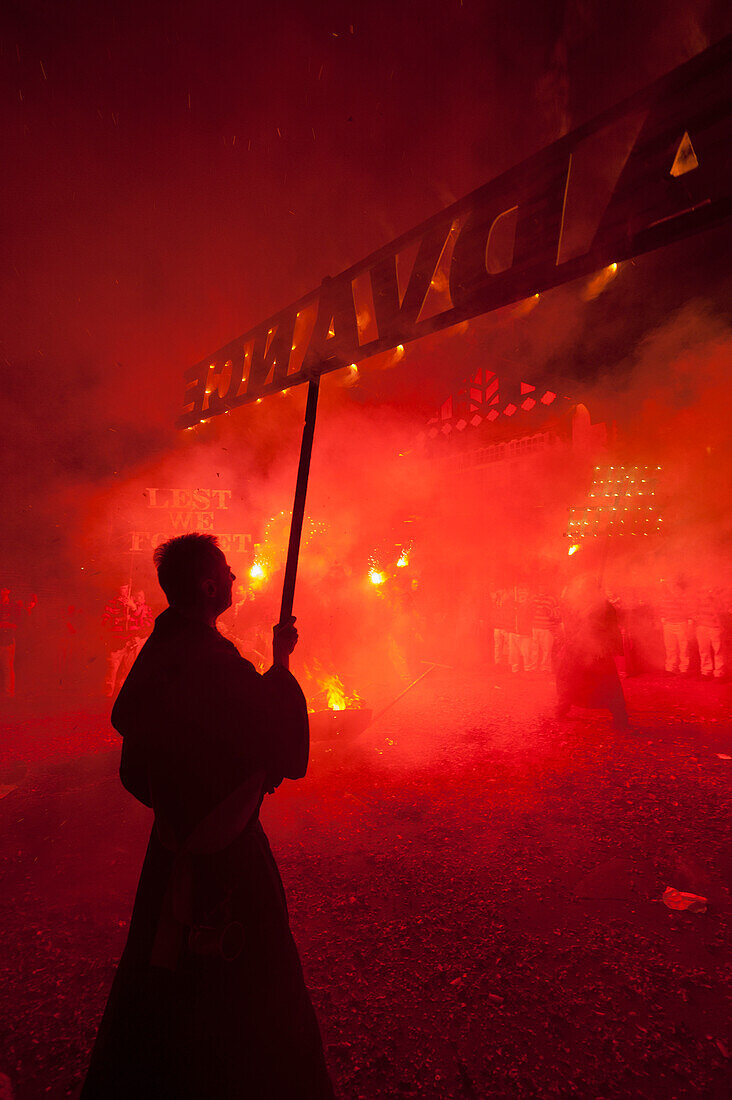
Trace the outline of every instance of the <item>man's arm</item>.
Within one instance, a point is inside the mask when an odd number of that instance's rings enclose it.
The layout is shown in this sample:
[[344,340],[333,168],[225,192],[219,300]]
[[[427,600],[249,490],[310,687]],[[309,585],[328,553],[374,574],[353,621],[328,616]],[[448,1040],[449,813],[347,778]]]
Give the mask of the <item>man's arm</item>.
[[272,749],[271,757],[272,767],[268,777],[268,789],[274,789],[285,777],[294,780],[305,777],[309,755],[309,724],[305,697],[295,677],[285,667],[274,665],[263,677],[266,695],[269,724],[268,738]]
[[148,674],[146,662],[144,658],[135,661],[115,701],[111,715],[111,724],[123,738],[119,773],[122,784],[134,797],[148,807],[152,807],[152,798],[150,788],[150,756],[156,732],[162,720],[158,708],[166,692],[160,679]]
[[273,665],[264,676],[269,722],[269,736],[274,749],[273,770],[268,777],[267,789],[272,790],[286,777],[294,780],[305,777],[309,755],[309,726],[306,700],[298,682],[289,671],[289,658],[297,643],[298,633],[295,627],[295,616],[286,623],[276,625],[273,629]]

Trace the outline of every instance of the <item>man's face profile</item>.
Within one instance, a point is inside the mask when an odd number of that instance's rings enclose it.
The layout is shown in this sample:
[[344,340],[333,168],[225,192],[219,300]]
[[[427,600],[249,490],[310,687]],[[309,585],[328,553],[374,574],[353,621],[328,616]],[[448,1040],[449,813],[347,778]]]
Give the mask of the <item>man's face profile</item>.
[[229,566],[224,554],[218,549],[216,562],[217,562],[215,581],[216,580],[217,614],[220,614],[227,610],[232,604],[232,595],[233,583],[236,578]]

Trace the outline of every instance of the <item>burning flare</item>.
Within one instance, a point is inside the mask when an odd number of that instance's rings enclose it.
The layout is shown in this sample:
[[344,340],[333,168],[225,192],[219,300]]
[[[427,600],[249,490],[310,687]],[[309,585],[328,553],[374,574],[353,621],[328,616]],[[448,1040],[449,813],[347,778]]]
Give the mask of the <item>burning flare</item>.
[[320,681],[321,692],[325,697],[328,710],[342,711],[354,706],[360,706],[360,697],[356,691],[350,697],[346,692],[342,680],[334,673],[323,677]]

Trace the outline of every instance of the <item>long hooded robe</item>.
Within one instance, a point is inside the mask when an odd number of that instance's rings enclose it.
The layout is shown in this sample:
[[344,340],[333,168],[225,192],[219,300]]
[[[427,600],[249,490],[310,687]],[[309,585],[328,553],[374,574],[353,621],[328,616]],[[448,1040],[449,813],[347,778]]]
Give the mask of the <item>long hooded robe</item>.
[[120,775],[125,788],[156,813],[137,892],[128,937],[97,1037],[81,1099],[230,1100],[331,1100],[333,1093],[324,1060],[320,1033],[291,933],[282,881],[257,814],[264,794],[286,777],[297,780],[306,774],[309,744],[306,702],[296,679],[285,669],[275,665],[263,678],[217,631],[170,608],[161,614],[122,688],[111,718],[123,741]]
[[626,728],[628,721],[623,692],[613,656],[622,651],[622,642],[615,609],[600,591],[598,586],[581,578],[582,583],[577,583],[565,597],[563,612],[564,640],[558,663],[556,677],[558,702],[557,707],[558,714],[564,715],[572,705],[590,709],[609,709],[613,715],[616,727]]

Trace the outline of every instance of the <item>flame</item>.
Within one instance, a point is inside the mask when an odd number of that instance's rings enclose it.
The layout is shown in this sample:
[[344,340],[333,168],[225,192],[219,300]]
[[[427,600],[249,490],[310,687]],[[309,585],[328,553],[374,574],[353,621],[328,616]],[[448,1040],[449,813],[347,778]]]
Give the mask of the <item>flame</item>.
[[265,571],[260,563],[255,561],[250,569],[249,574],[250,578],[254,580],[260,580],[265,578]]
[[572,544],[568,549],[568,555],[571,556],[575,554],[580,548],[579,544]]
[[339,711],[345,709],[347,701],[343,685],[339,678],[335,675],[326,678],[324,685],[328,709]]
[[341,711],[346,709],[351,705],[360,705],[360,697],[356,691],[349,697],[342,682],[336,673],[324,677],[320,682],[322,693],[326,696],[327,709],[335,711]]
[[371,583],[377,586],[383,584],[386,579],[384,573],[373,567],[369,571],[368,575]]

